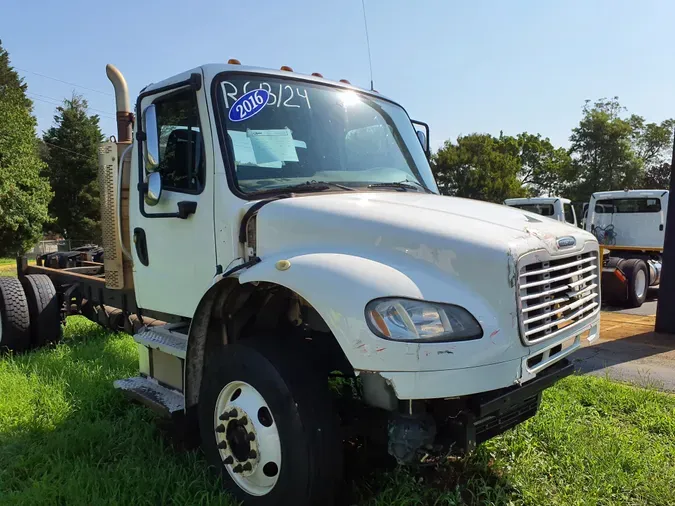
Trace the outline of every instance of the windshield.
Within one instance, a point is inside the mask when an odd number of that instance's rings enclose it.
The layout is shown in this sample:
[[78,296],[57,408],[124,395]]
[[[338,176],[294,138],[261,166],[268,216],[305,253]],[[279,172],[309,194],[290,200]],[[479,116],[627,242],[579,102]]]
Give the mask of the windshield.
[[388,101],[352,91],[326,85],[254,75],[231,74],[217,84],[216,93],[220,118],[226,128],[226,140],[234,182],[238,189],[247,194],[278,189],[310,182],[335,183],[352,188],[365,189],[374,184],[412,182],[437,193],[437,188],[424,152],[408,116],[402,108]]

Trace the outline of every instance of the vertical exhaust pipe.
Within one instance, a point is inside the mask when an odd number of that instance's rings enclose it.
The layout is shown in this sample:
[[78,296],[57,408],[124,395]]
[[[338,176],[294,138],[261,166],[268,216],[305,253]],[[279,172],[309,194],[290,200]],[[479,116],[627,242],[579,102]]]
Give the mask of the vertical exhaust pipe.
[[117,140],[121,143],[132,142],[132,127],[134,119],[134,115],[131,111],[130,102],[127,84],[125,79],[121,72],[112,64],[106,64],[106,72],[107,76],[113,85],[115,91],[117,130]]

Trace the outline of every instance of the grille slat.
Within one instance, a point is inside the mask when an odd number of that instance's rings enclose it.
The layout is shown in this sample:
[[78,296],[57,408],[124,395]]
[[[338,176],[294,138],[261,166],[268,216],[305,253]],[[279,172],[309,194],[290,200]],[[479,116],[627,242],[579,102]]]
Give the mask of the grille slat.
[[574,283],[564,286],[531,295],[521,297],[522,302],[543,296],[561,292],[571,287],[573,288],[580,285],[598,278],[598,274],[593,274]]
[[[525,289],[539,286],[548,284],[553,282],[560,281],[564,280],[571,277],[567,274],[551,278],[545,278],[545,279],[521,285],[521,289]],[[592,271],[598,268],[594,265],[590,265],[590,266],[574,271],[574,274],[579,274]]]
[[[564,297],[556,299],[546,302],[540,304],[527,307],[521,312],[525,313],[544,308],[549,306],[552,304],[567,302],[569,301],[569,297]],[[598,285],[594,283],[586,287],[578,292],[578,295],[585,293],[597,287]]]
[[[600,277],[596,251],[576,254],[561,258],[553,257],[549,260],[530,263],[525,258],[520,267],[518,293],[520,313],[519,318],[523,340],[530,345],[552,338],[562,332],[567,327],[591,317],[599,311],[599,286],[596,280]],[[540,253],[536,259],[542,258]]]
[[533,271],[529,271],[521,273],[520,277],[526,277],[548,273],[556,271],[561,270],[593,261],[593,257],[589,257],[567,264],[558,265],[544,269]]

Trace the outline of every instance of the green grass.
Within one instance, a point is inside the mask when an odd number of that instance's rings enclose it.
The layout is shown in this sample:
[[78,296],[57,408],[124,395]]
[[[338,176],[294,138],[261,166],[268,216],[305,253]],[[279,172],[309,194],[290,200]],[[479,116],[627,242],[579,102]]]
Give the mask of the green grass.
[[0,276],[16,276],[16,260],[7,258],[0,258]]
[[[18,357],[0,357],[0,504],[20,505],[160,505],[232,505],[208,472],[200,452],[175,449],[156,418],[145,408],[131,403],[111,387],[113,380],[136,373],[136,346],[128,335],[107,333],[81,317],[69,318],[62,345]],[[380,505],[526,504],[531,505],[606,505],[671,504],[675,503],[675,398],[650,390],[638,389],[597,378],[572,376],[546,392],[540,412],[535,418],[480,447],[476,454],[432,470],[413,472],[402,470],[372,473],[348,485],[354,490],[351,504]]]

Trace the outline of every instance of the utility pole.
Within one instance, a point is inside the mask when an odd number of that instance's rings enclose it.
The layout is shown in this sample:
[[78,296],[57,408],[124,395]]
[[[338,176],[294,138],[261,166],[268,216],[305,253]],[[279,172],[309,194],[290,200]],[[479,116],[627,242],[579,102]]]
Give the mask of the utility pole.
[[675,193],[675,135],[674,142],[673,156],[671,164],[669,203],[666,219],[664,242],[662,274],[659,289],[655,329],[657,332],[675,334],[675,202],[671,203],[670,199]]

